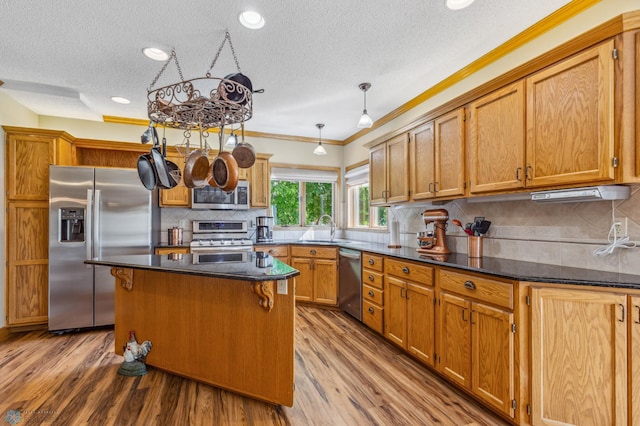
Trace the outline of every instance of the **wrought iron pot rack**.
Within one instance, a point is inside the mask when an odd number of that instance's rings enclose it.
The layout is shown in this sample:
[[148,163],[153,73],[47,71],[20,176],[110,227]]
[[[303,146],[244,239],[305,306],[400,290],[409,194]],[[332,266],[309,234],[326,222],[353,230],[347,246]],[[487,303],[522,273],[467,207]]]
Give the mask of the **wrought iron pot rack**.
[[[174,49],[156,77],[148,88],[148,117],[154,123],[163,126],[188,130],[199,128],[203,129],[221,127],[248,121],[252,116],[252,90],[244,85],[229,79],[230,75],[224,78],[212,77],[210,73],[216,62],[224,45],[228,39],[239,74],[241,72],[238,60],[232,44],[229,32],[225,32],[225,37],[216,54],[205,76],[191,79],[185,80]],[[171,61],[175,62],[181,81],[170,85],[153,89],[154,86]]]

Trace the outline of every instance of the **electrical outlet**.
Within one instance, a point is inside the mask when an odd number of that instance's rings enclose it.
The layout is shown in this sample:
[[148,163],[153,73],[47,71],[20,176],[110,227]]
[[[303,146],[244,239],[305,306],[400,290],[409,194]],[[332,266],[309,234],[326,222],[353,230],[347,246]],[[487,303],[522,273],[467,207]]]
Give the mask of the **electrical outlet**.
[[614,222],[615,226],[615,237],[617,238],[621,238],[627,236],[628,219],[629,218],[626,217],[622,218],[616,218]]

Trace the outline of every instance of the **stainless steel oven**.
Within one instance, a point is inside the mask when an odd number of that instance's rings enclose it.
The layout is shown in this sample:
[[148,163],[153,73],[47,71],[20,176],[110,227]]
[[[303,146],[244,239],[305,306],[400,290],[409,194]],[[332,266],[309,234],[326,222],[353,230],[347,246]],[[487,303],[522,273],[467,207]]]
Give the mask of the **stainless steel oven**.
[[252,240],[248,238],[248,225],[247,221],[221,220],[203,220],[201,221],[193,221],[193,239],[190,244],[190,250],[193,254],[237,251],[253,251],[253,244]]

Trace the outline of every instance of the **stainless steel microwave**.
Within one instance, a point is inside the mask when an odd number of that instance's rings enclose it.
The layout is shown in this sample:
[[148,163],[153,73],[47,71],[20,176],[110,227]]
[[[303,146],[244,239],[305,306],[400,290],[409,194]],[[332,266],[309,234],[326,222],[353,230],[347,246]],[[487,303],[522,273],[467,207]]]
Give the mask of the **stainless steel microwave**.
[[202,188],[192,188],[192,209],[227,210],[247,210],[250,208],[249,185],[248,181],[243,180],[238,182],[236,189],[230,192],[225,192],[219,188],[215,188],[208,185]]

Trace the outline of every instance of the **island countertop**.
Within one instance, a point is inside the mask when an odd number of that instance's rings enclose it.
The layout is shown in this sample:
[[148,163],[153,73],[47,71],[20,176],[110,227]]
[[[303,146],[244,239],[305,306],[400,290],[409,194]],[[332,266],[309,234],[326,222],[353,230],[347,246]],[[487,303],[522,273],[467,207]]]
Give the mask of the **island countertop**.
[[84,263],[123,268],[139,269],[184,274],[249,281],[267,281],[288,279],[299,275],[299,271],[263,252],[241,251],[228,251],[211,253],[185,254],[141,255],[111,256],[88,260]]

